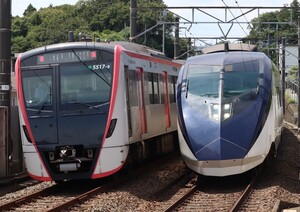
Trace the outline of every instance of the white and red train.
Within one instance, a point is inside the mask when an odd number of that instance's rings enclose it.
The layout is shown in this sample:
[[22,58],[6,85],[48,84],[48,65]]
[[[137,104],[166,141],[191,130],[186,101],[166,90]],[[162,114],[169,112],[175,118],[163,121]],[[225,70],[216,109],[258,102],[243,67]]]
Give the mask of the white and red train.
[[21,133],[24,157],[28,173],[33,178],[43,181],[59,181],[79,179],[94,179],[109,176],[119,171],[127,161],[146,158],[152,154],[162,153],[172,151],[174,147],[173,140],[174,131],[176,137],[177,121],[175,95],[176,80],[181,64],[165,57],[160,53],[140,45],[124,42],[101,43],[89,42],[71,42],[42,47],[20,54],[16,62],[16,78],[19,107]]

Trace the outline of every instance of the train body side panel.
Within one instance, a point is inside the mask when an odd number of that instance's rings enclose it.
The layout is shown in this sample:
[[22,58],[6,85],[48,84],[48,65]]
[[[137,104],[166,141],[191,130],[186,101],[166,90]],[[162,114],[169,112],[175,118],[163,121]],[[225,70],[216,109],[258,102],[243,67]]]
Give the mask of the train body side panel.
[[[108,120],[109,124],[108,123],[107,127],[114,128],[111,135],[107,137],[110,129],[109,128],[104,139],[102,147],[92,178],[96,178],[103,177],[110,175],[116,172],[121,169],[125,162],[128,154],[129,149],[127,116],[126,109],[125,105],[126,105],[125,93],[123,55],[122,48],[119,46],[115,48],[115,66],[114,75],[116,74],[119,76],[114,76],[113,89],[112,93],[113,105],[110,110],[111,116]],[[115,127],[111,126],[115,120]]]
[[[178,74],[173,71],[172,65],[158,62],[152,61],[152,59],[134,54],[130,54],[126,53],[124,57],[124,66],[126,66],[128,73],[129,71],[131,76],[136,77],[138,70],[141,69],[144,82],[139,85],[138,82],[131,82],[129,95],[137,96],[138,100],[134,100],[134,102],[131,102],[130,109],[130,117],[128,117],[130,120],[132,129],[131,130],[132,134],[129,138],[129,142],[133,143],[144,140],[164,134],[178,130],[177,129],[177,117],[176,104],[171,102],[169,107],[170,115],[170,127],[167,126],[165,113],[166,113],[164,104],[161,99],[160,102],[154,104],[149,102],[150,88],[150,82],[147,78],[147,75],[152,73],[157,74],[159,78],[160,78],[164,71],[170,73],[172,73],[171,76],[175,76]],[[143,120],[141,117],[141,102],[139,98],[139,92],[143,90],[144,101],[145,103],[144,107],[146,119],[144,120],[147,127],[146,132],[142,131]],[[162,99],[162,96],[166,94],[164,89],[162,80],[159,80],[159,93],[161,96],[158,98]],[[141,90],[139,86],[144,86]],[[125,89],[129,89],[126,86],[125,84]],[[168,101],[170,101],[168,97]]]
[[51,181],[51,179],[48,174],[40,158],[36,149],[33,144],[29,142],[24,132],[23,126],[25,126],[25,124],[24,119],[20,110],[19,108],[20,131],[21,135],[22,144],[24,159],[28,173],[32,178],[43,181]]

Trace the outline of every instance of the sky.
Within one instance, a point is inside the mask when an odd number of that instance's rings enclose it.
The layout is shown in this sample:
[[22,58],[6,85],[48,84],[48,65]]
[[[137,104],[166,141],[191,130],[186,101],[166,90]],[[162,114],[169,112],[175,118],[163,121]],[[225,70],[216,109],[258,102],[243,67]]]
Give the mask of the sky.
[[[238,24],[236,21],[233,25],[227,23],[213,24],[180,24],[180,37],[220,37],[226,35],[229,37],[245,37],[249,32],[249,24]],[[228,6],[242,6],[240,7],[262,6],[266,7],[271,6],[280,7],[285,5],[289,6],[292,0],[190,0],[186,1],[180,0],[164,0],[165,4],[170,7],[191,6],[217,6],[221,7]],[[203,11],[215,17],[214,19],[202,12],[195,10],[193,17],[192,10],[175,10],[175,9],[170,12],[172,12],[189,21],[193,20],[198,21],[205,21],[209,22],[213,21],[218,22],[215,18],[225,21],[225,19],[230,20],[250,10],[249,9],[239,10],[241,9],[232,10],[228,10],[226,15],[224,10],[215,10],[209,9]],[[47,7],[51,4],[54,6],[65,4],[69,4],[74,5],[79,0],[12,0],[12,15],[14,16],[18,15],[21,16],[30,3],[38,10],[43,7]],[[249,22],[259,14],[266,12],[270,12],[271,10],[255,10],[239,18],[238,22]],[[211,40],[201,39],[200,45],[206,43],[210,44],[215,41]]]
[[[219,0],[190,0],[186,1],[180,0],[164,0],[165,4],[171,7],[172,6],[224,6],[224,2],[229,6],[237,6],[236,1],[237,1],[240,6],[283,6],[284,4],[288,4],[288,5],[293,1],[291,0],[223,0],[225,1]],[[39,9],[43,7],[47,7],[51,4],[54,6],[65,4],[70,4],[74,5],[79,0],[12,0],[12,15],[15,16],[17,15],[22,16],[23,13],[27,7],[30,3],[37,9]]]

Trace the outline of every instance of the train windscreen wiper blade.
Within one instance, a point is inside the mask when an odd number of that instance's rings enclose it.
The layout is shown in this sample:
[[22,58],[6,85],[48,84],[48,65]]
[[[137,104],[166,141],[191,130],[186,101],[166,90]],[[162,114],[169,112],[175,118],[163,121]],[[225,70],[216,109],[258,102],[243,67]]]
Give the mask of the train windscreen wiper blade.
[[40,114],[42,110],[43,110],[46,105],[48,101],[48,98],[52,96],[52,93],[51,92],[47,94],[42,102],[40,107],[37,111],[36,114]]
[[105,105],[107,105],[111,102],[108,101],[94,106],[91,107],[96,108],[97,108],[101,107]]
[[187,80],[186,87],[186,97],[185,95],[186,99],[188,97],[189,85],[189,80]]
[[96,72],[88,67],[88,65],[83,61],[82,61],[75,51],[74,49],[72,50],[74,54],[77,58],[79,62],[83,64],[86,68],[87,70],[93,73],[97,76],[110,87],[111,87],[111,84],[108,80],[105,75],[102,71],[101,69],[101,72],[103,76],[100,75]]
[[74,102],[71,102],[71,104],[77,104],[82,105],[88,107],[88,109],[93,109],[91,108],[95,109],[98,109],[98,106],[96,106],[89,104],[81,102],[76,102],[78,101]]

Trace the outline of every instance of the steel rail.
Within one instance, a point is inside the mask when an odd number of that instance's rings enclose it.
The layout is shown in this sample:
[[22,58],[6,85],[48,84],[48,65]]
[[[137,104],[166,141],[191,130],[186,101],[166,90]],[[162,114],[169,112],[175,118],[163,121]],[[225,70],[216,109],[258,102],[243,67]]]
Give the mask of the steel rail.
[[0,205],[0,211],[5,211],[10,210],[21,205],[22,204],[29,202],[36,198],[47,195],[48,192],[51,192],[58,187],[57,185],[53,185],[53,186],[48,187],[42,190],[36,192],[19,198],[10,202],[6,203],[2,205]]
[[175,209],[185,201],[198,190],[199,186],[197,185],[192,186],[184,195],[183,195],[177,200],[174,202],[169,206],[165,209],[162,211],[166,212],[170,212],[175,210],[173,209]]
[[80,195],[49,210],[46,211],[51,212],[58,212],[69,209],[77,204],[83,203],[84,202],[96,195],[119,186],[131,180],[135,180],[137,176],[140,176],[156,168],[157,167],[157,163],[161,164],[173,159],[173,158],[177,156],[171,155],[156,160],[151,163],[133,171],[127,175],[112,182],[102,186],[97,187]]

